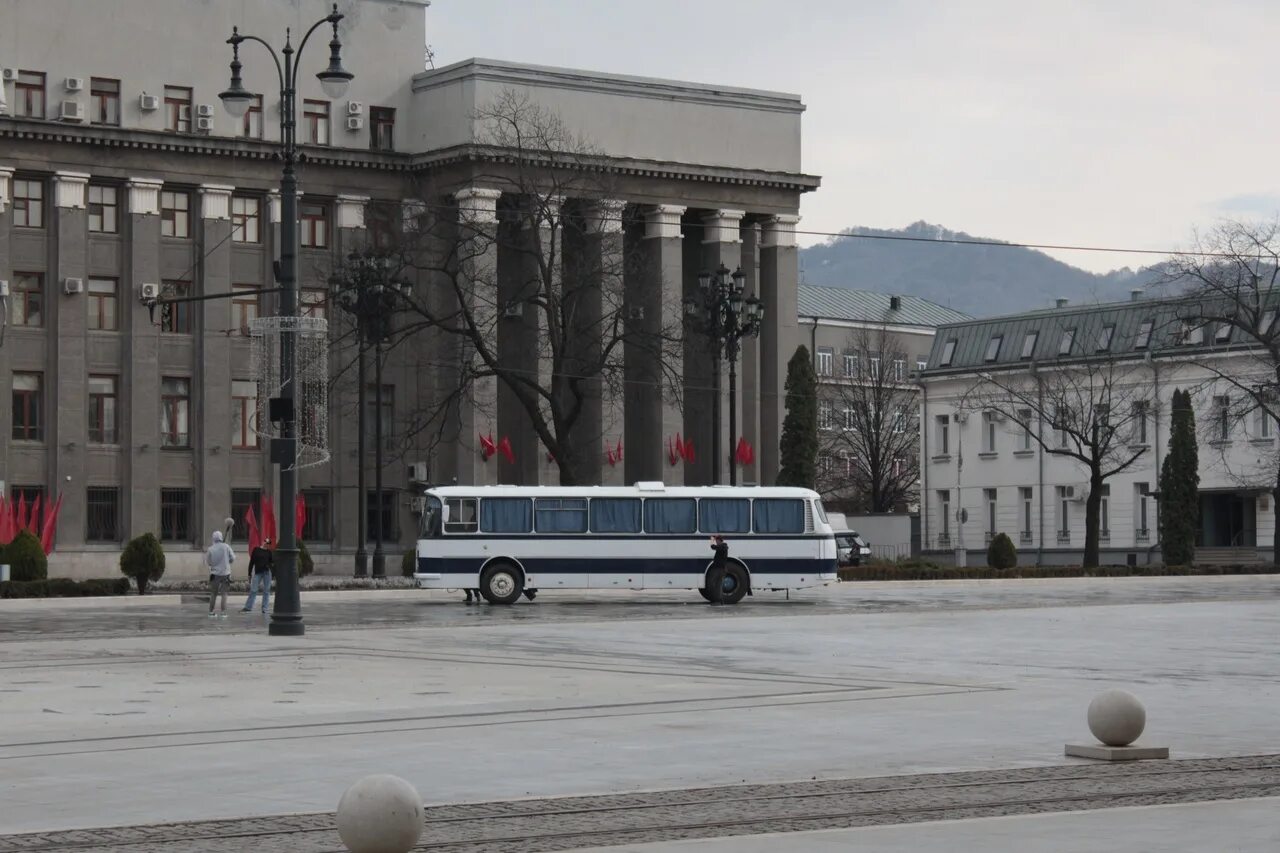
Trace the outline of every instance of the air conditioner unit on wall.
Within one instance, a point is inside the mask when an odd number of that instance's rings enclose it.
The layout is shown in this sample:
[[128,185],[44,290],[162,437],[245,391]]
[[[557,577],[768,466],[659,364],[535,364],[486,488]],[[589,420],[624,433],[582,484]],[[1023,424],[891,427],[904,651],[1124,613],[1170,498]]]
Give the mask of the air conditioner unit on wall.
[[84,282],[82,278],[76,277],[68,277],[64,279],[64,292],[68,295],[74,295],[83,292],[84,286]]
[[412,462],[408,470],[409,479],[418,482],[427,482],[429,474],[427,462],[423,461]]
[[349,101],[348,106],[348,115],[354,116],[363,114],[363,106],[362,102],[354,101]]
[[350,131],[357,131],[363,128],[364,124],[363,118],[359,116],[349,116],[346,121],[346,128]]
[[211,132],[213,128],[213,119],[209,117],[201,117],[196,119],[196,129],[201,132]]
[[76,122],[80,122],[84,120],[84,112],[83,105],[77,101],[62,101],[60,105],[60,111],[59,116],[61,121]]
[[84,78],[76,77],[69,77],[64,79],[64,86],[67,92],[78,92],[82,90],[84,86]]
[[155,283],[143,283],[139,285],[139,299],[144,302],[158,299],[160,291],[159,285]]
[[158,96],[150,95],[143,93],[139,98],[139,108],[143,111],[153,111],[159,108],[159,100]]
[[8,280],[0,279],[0,298],[5,298],[10,296],[10,284]]
[[18,72],[16,68],[4,68],[2,72],[3,81],[8,82],[16,80]]
[[207,104],[199,104],[197,107],[197,115],[200,117],[214,117],[214,109],[213,105]]

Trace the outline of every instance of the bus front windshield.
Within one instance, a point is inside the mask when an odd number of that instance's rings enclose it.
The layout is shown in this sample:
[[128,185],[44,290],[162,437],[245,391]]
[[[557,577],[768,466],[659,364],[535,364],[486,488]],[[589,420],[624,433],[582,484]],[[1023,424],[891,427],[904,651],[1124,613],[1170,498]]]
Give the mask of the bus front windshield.
[[442,504],[438,497],[431,495],[426,495],[426,507],[421,519],[421,538],[440,538],[442,530]]

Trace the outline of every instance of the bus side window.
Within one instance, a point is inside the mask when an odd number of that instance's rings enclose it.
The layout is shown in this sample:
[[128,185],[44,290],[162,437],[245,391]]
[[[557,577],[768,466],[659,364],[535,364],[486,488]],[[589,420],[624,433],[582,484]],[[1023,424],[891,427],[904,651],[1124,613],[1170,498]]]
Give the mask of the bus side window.
[[449,498],[447,502],[449,520],[442,525],[446,533],[474,533],[478,530],[477,517],[477,498]]

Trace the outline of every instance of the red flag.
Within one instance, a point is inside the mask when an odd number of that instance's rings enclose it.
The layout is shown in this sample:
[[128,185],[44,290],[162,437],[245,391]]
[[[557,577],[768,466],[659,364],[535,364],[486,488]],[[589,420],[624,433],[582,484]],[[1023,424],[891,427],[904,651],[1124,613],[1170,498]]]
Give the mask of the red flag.
[[20,492],[16,521],[16,528],[14,532],[15,537],[19,531],[26,528],[27,524],[27,505],[25,499],[25,492]]
[[56,535],[56,528],[57,520],[63,500],[63,494],[60,493],[52,511],[48,513],[44,523],[41,535],[41,542],[42,548],[46,556],[51,553],[54,547]]
[[245,513],[244,520],[248,533],[248,546],[250,553],[261,544],[261,536],[253,507],[250,505]]
[[274,549],[277,545],[276,519],[273,505],[269,497],[263,496],[261,502],[262,528],[261,532],[264,539],[269,539],[271,543],[271,548]]
[[41,499],[41,495],[37,495],[32,504],[29,518],[26,527],[27,531],[39,537],[40,532],[38,529],[39,523]]
[[606,449],[606,459],[608,463],[611,467],[615,465],[617,460],[612,449]]
[[486,461],[494,455],[498,450],[491,433],[487,437],[482,434],[479,436],[481,445],[481,452],[482,456]]
[[696,458],[693,440],[689,439],[684,441],[682,455],[685,461],[691,464],[696,463]]
[[510,442],[508,436],[503,436],[497,447],[497,451],[502,453],[509,464],[514,464],[515,460],[514,453]]
[[679,458],[675,446],[671,437],[669,435],[668,440],[668,457],[669,465],[674,467],[677,463]]
[[295,519],[297,536],[301,537],[301,533],[305,526],[307,514],[304,496],[300,491],[296,496],[295,507]]
[[12,503],[0,495],[0,545],[8,544],[12,540],[11,525]]
[[677,455],[681,459],[687,459],[687,454],[685,444],[680,433],[677,433],[675,439],[675,447]]

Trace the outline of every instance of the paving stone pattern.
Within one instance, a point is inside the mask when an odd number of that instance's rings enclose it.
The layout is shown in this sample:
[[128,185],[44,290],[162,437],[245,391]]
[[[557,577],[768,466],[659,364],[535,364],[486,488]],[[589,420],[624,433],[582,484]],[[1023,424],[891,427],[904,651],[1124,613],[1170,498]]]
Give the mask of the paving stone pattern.
[[[1280,796],[1280,754],[1217,759],[1145,762],[1121,765],[1070,765],[1041,768],[700,788],[649,793],[527,800],[428,807],[421,850],[454,853],[531,853],[623,844],[909,823],[914,822]],[[229,853],[251,849],[264,853],[343,853],[331,813],[0,836],[2,853],[62,850],[104,853]]]

